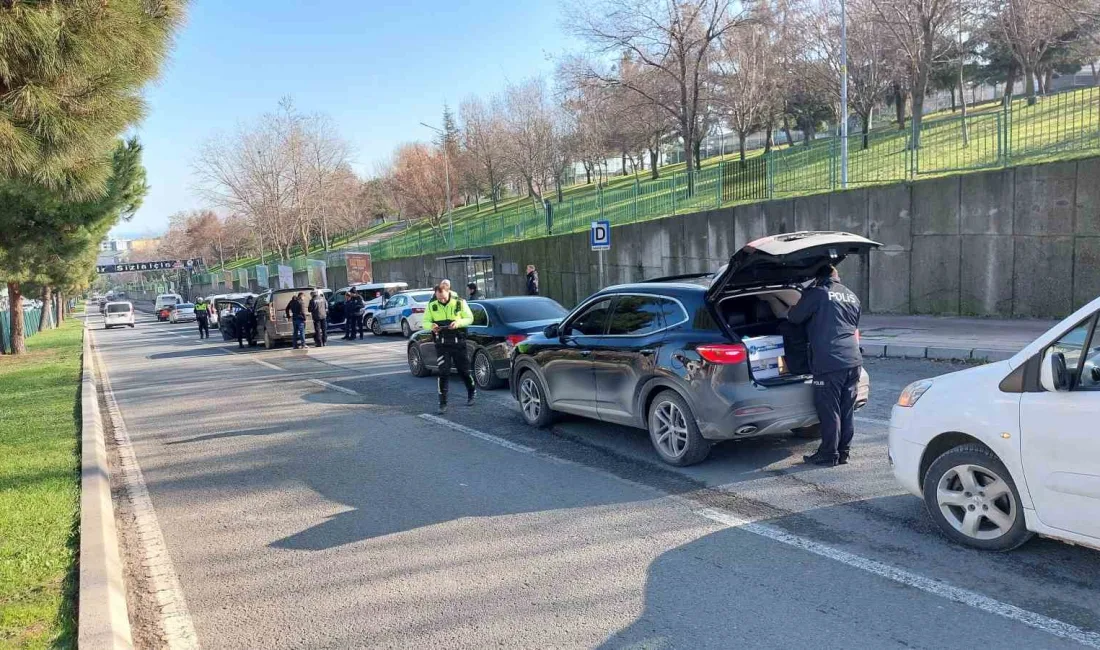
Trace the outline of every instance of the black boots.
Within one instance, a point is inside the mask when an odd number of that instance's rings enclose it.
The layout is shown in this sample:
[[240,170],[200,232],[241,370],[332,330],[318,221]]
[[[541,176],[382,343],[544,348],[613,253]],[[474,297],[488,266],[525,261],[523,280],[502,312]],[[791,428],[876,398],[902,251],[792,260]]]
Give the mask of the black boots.
[[839,461],[836,455],[823,454],[819,451],[811,455],[804,455],[803,458],[805,463],[828,467],[832,467],[837,465]]
[[471,406],[474,404],[476,397],[476,390],[468,392],[467,406]]

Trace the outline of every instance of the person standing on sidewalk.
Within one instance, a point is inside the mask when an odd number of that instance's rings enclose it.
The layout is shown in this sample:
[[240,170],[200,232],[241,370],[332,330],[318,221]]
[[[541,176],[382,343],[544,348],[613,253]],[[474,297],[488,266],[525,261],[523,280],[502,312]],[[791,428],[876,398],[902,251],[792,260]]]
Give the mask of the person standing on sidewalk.
[[810,344],[810,364],[813,375],[814,402],[820,421],[821,443],[815,454],[803,456],[806,463],[829,466],[848,463],[854,430],[853,418],[862,361],[858,338],[858,328],[862,305],[857,296],[840,282],[837,270],[830,264],[818,271],[814,284],[803,291],[800,300],[788,313],[788,320],[795,325],[805,323]]
[[432,331],[437,357],[439,404],[440,413],[446,412],[449,383],[452,365],[456,368],[467,390],[468,399],[467,404],[472,405],[476,396],[476,389],[470,369],[466,346],[466,329],[473,321],[473,316],[467,302],[453,295],[449,288],[441,283],[435,287],[433,300],[428,303],[423,320],[423,329]]
[[194,307],[194,311],[200,335],[200,340],[209,338],[209,317],[210,315],[209,306],[202,297],[199,297]]
[[299,292],[296,296],[292,297],[285,310],[285,314],[288,319],[292,321],[293,327],[293,349],[306,348],[305,333],[305,319],[304,292]]
[[539,280],[537,271],[535,265],[530,264],[527,266],[526,283],[526,294],[530,296],[535,296],[539,295]]
[[315,289],[309,302],[308,310],[313,319],[314,327],[314,338],[316,347],[324,347],[327,343],[327,316],[328,304],[323,292],[319,289]]

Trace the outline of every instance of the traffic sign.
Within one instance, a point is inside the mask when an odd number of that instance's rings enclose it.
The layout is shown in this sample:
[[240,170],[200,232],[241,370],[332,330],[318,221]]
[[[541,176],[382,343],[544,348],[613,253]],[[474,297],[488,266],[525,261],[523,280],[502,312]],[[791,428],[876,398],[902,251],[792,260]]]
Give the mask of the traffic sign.
[[591,222],[590,239],[591,249],[595,251],[604,250],[610,250],[611,246],[611,230],[610,221],[605,220]]

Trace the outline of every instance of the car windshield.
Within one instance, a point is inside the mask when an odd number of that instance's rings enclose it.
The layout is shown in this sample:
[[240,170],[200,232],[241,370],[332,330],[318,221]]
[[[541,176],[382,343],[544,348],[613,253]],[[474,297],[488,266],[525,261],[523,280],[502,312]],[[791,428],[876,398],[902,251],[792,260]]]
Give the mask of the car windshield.
[[112,304],[107,306],[107,313],[127,313],[131,310],[130,305],[126,304]]
[[556,302],[548,299],[535,299],[531,300],[510,300],[496,304],[496,309],[501,319],[508,323],[543,320],[561,320],[567,314],[567,310]]
[[423,292],[421,293],[417,293],[407,294],[410,298],[416,302],[423,303],[430,302],[433,296],[433,292]]

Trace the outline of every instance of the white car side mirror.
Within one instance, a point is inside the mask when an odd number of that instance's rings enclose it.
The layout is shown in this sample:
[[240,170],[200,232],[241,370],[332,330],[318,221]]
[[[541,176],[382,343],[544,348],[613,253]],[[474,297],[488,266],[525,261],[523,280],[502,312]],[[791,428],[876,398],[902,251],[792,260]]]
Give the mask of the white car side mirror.
[[1068,376],[1064,354],[1050,349],[1045,355],[1042,362],[1040,370],[1040,382],[1045,391],[1052,392],[1064,391],[1068,389]]

